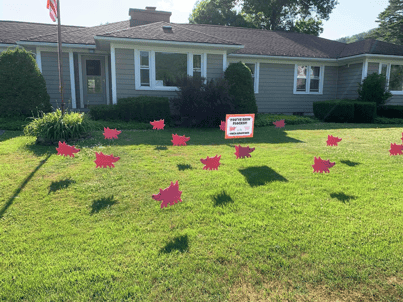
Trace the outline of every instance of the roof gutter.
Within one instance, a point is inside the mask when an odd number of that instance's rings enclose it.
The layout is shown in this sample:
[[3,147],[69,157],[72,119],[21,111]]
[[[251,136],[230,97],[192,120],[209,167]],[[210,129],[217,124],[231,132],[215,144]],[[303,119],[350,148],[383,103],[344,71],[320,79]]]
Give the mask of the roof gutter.
[[206,43],[184,42],[173,41],[157,40],[153,40],[124,38],[108,37],[98,36],[94,36],[94,40],[106,41],[113,42],[132,42],[136,43],[147,44],[166,45],[167,43],[179,46],[192,46],[201,47],[199,46],[206,47],[218,47],[226,49],[226,48],[230,49],[240,49],[244,48],[244,45],[239,45],[241,44],[235,45],[216,44],[210,43]]
[[0,43],[0,47],[15,47],[18,45],[14,44],[4,44]]
[[376,54],[358,54],[360,55],[356,55],[347,57],[339,58],[338,61],[342,61],[352,59],[364,57],[371,58],[375,58],[379,57],[393,59],[402,59],[403,56],[392,55]]
[[[57,43],[41,42],[22,41],[18,41],[15,43],[19,45],[34,46],[42,46],[57,47]],[[96,45],[78,44],[72,44],[62,43],[62,47],[71,48],[79,48],[96,49]]]
[[320,61],[337,62],[337,59],[322,58],[302,57],[279,56],[262,55],[258,55],[238,54],[231,54],[227,56],[230,57],[246,57],[250,58],[250,57],[258,59],[258,58],[265,59],[277,59],[292,60],[296,60],[315,61]]

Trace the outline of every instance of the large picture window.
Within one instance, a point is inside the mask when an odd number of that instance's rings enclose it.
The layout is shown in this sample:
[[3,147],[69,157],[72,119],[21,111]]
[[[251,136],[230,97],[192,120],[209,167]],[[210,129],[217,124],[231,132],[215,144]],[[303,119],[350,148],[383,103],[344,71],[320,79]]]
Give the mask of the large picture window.
[[299,94],[297,93],[304,94],[322,94],[323,86],[323,73],[324,67],[322,66],[300,65],[295,65],[294,93]]
[[387,86],[388,90],[392,92],[392,94],[403,94],[403,65],[399,65],[388,63],[380,63],[379,66],[379,74],[382,74],[386,76],[387,82]]
[[178,78],[188,75],[199,77],[206,77],[206,54],[178,53],[165,51],[139,50],[135,50],[135,81],[136,89],[145,90],[177,90],[176,84]]

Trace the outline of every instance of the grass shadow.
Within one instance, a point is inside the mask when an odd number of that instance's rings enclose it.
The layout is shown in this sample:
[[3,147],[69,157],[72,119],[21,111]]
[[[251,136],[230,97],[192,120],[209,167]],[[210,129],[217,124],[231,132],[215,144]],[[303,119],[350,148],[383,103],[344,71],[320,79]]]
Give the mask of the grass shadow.
[[156,150],[167,150],[167,146],[157,146],[153,149]]
[[189,169],[193,169],[191,165],[187,164],[178,164],[177,166],[179,171],[181,171]]
[[49,187],[49,191],[48,194],[52,193],[50,192],[55,192],[62,189],[68,188],[70,184],[76,183],[77,182],[71,179],[67,178],[66,179],[54,182],[53,181]]
[[164,254],[170,253],[175,250],[177,250],[182,253],[188,251],[189,248],[188,243],[188,236],[186,235],[182,235],[184,236],[180,236],[176,237],[168,243],[167,243],[165,247],[163,247],[160,251],[160,253],[166,253]]
[[330,196],[332,198],[336,198],[340,201],[344,203],[350,201],[350,199],[356,199],[356,197],[354,196],[350,196],[345,194],[341,192],[339,193],[331,193]]
[[288,182],[288,180],[270,168],[266,166],[262,166],[258,167],[251,167],[244,169],[239,169],[239,172],[244,176],[251,187],[261,186],[271,182],[276,181]]
[[115,200],[113,195],[111,195],[111,196],[98,199],[93,201],[92,207],[91,205],[92,210],[90,214],[92,215],[115,204],[119,202]]
[[340,162],[351,167],[353,167],[358,165],[361,164],[357,162],[353,162],[349,160],[344,160],[340,161]]
[[43,163],[44,165],[51,155],[52,154],[48,154],[48,156],[38,164],[38,165],[28,176],[20,185],[17,190],[15,190],[12,196],[3,207],[0,211],[0,217],[1,219],[8,208],[12,204],[14,200],[18,195],[24,188],[29,181],[31,180],[34,175],[40,168],[43,165]]
[[232,203],[234,202],[230,196],[223,190],[222,192],[213,196],[212,195],[212,199],[214,203],[214,207],[220,206],[224,206],[230,203]]

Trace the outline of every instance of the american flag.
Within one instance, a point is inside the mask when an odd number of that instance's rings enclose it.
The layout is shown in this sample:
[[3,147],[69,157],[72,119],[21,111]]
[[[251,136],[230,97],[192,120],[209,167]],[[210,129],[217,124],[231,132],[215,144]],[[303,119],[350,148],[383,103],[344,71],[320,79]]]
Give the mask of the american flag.
[[56,0],[47,0],[47,8],[49,9],[49,13],[51,18],[53,22],[55,22],[57,17],[57,4]]

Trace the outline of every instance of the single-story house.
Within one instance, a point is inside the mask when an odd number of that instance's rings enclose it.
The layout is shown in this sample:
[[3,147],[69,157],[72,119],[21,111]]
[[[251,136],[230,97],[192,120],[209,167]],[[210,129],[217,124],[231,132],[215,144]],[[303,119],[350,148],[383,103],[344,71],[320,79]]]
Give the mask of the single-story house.
[[[178,74],[199,75],[209,79],[222,77],[229,63],[242,61],[251,69],[259,112],[291,114],[297,112],[312,114],[314,101],[357,97],[358,82],[373,72],[386,74],[392,96],[390,104],[403,104],[403,54],[403,46],[383,42],[370,39],[348,44],[304,34],[214,25],[170,23],[171,12],[157,11],[154,6],[144,9],[129,9],[130,20],[91,27],[62,26],[63,72],[65,101],[70,100],[72,109],[83,109],[92,104],[116,104],[119,98],[145,95],[174,97],[177,89],[169,79]],[[48,91],[53,105],[60,104],[60,95],[58,89],[57,40],[57,26],[53,24],[44,24],[10,21],[0,21],[0,51],[17,46],[23,47],[35,54],[37,63],[46,81]]]

